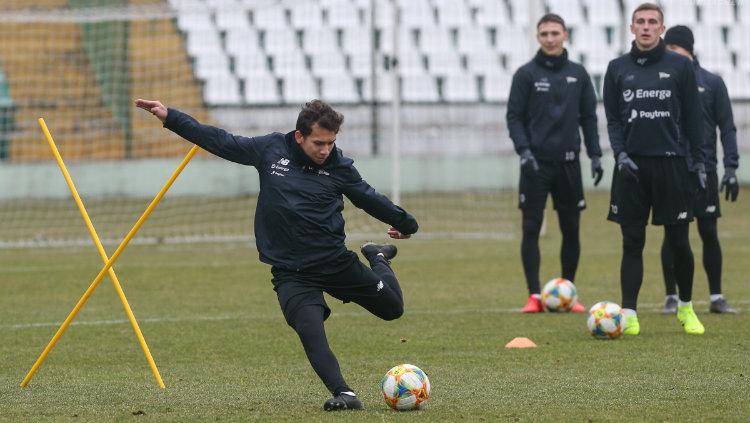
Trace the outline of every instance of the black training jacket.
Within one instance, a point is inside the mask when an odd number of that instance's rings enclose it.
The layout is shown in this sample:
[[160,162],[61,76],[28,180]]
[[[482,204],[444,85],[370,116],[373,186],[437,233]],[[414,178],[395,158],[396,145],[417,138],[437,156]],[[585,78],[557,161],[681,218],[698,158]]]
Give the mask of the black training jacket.
[[739,160],[736,137],[736,131],[731,104],[725,83],[721,77],[706,70],[700,66],[696,59],[694,62],[699,94],[701,102],[703,115],[706,124],[705,129],[706,133],[703,145],[706,169],[712,171],[717,169],[717,141],[716,128],[718,125],[721,135],[721,141],[723,148],[723,163],[725,168],[737,168]]
[[236,163],[254,166],[259,172],[260,190],[256,210],[254,228],[257,247],[261,261],[278,268],[295,271],[336,272],[339,267],[349,264],[353,254],[345,246],[344,220],[341,213],[344,207],[342,193],[355,205],[374,217],[406,234],[413,234],[419,229],[415,219],[365,182],[353,165],[353,160],[344,156],[339,148],[335,148],[323,165],[318,165],[308,158],[296,142],[292,132],[286,134],[276,133],[255,137],[236,136],[216,127],[201,124],[190,116],[170,107],[164,127],[217,156]]
[[583,66],[567,60],[567,50],[559,57],[548,56],[539,51],[534,59],[519,68],[513,77],[506,113],[507,124],[516,152],[520,153],[529,148],[536,159],[555,161],[569,161],[578,159],[581,143],[579,124],[582,129],[588,157],[601,156],[597,127],[596,104],[596,96],[589,76]]
[[697,162],[705,163],[702,147],[704,132],[704,123],[702,118],[694,69],[690,59],[665,49],[664,42],[660,41],[658,46],[646,52],[640,51],[633,42],[630,53],[610,61],[606,72],[603,94],[610,142],[616,158],[622,150],[633,156],[674,156],[685,157],[689,155]]

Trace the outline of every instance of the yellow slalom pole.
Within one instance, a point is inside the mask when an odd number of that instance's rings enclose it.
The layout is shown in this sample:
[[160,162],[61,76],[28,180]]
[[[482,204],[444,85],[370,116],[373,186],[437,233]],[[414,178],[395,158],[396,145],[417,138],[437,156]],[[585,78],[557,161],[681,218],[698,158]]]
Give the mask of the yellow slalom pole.
[[[56,145],[46,124],[43,118],[39,118],[38,122],[42,130],[74,199],[89,231],[95,245],[103,262],[106,263],[109,259],[88,214]],[[107,271],[111,279],[135,333],[156,381],[160,388],[166,388],[136,319],[113,268],[112,267]]]
[[199,148],[196,144],[189,152],[135,224],[95,278],[69,315],[62,324],[58,330],[34,364],[24,379],[21,384],[22,388],[26,386],[69,325],[107,272],[112,266],[125,248],[158,204],[184,168],[197,152]]

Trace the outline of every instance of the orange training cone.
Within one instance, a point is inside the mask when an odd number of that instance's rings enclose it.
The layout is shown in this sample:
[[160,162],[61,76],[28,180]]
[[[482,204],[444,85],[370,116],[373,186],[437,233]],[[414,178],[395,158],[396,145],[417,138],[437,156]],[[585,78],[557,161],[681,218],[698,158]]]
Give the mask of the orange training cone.
[[534,342],[527,338],[523,337],[516,337],[504,346],[507,348],[534,348],[537,346]]

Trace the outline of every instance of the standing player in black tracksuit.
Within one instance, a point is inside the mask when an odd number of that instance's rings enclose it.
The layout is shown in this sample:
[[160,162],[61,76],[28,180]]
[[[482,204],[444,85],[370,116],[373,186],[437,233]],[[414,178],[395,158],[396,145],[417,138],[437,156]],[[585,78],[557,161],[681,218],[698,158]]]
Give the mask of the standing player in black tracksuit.
[[368,185],[353,166],[353,161],[334,145],[343,117],[322,101],[316,100],[306,104],[298,116],[296,130],[285,134],[278,133],[250,138],[232,135],[221,129],[201,124],[191,117],[175,109],[168,109],[158,101],[137,100],[135,105],[150,112],[160,119],[166,128],[224,159],[257,168],[260,179],[260,189],[255,217],[255,238],[261,261],[271,265],[272,280],[285,320],[297,332],[312,367],[334,396],[324,403],[324,410],[361,409],[362,404],[344,380],[336,358],[329,347],[324,329],[324,320],[331,314],[323,296],[323,291],[344,302],[355,302],[379,318],[386,320],[398,319],[403,313],[402,291],[388,261],[396,256],[397,250],[393,245],[363,244],[361,251],[372,267],[363,266],[356,254],[346,249],[343,216],[343,195],[372,216],[392,226],[387,232],[392,239],[405,239],[417,231],[418,225],[413,217]]
[[630,53],[611,61],[606,72],[604,86],[604,102],[611,145],[617,162],[613,180],[609,219],[620,224],[623,237],[623,256],[621,266],[622,305],[626,318],[625,334],[636,335],[641,332],[636,312],[638,294],[643,278],[643,249],[645,241],[645,228],[651,211],[653,225],[664,225],[666,240],[674,257],[675,275],[680,294],[677,316],[688,334],[703,334],[704,330],[693,309],[691,300],[694,268],[693,256],[688,237],[688,223],[693,219],[693,194],[690,181],[691,176],[686,159],[688,152],[693,160],[693,175],[705,190],[706,176],[702,146],[703,126],[694,69],[689,59],[665,49],[665,45],[660,37],[664,30],[663,14],[659,6],[646,2],[636,8],[632,16],[631,31],[635,36]]
[[[698,228],[703,244],[703,263],[708,278],[710,294],[710,311],[714,313],[735,313],[736,311],[728,306],[722,294],[721,284],[722,266],[722,254],[717,232],[717,220],[720,216],[719,191],[726,189],[726,200],[736,201],[739,190],[739,186],[736,175],[739,159],[736,140],[736,128],[734,124],[731,104],[725,84],[721,77],[707,71],[700,66],[693,52],[694,39],[692,31],[688,27],[679,25],[671,28],[666,32],[664,39],[667,48],[692,60],[694,64],[706,133],[704,139],[703,148],[706,158],[707,186],[705,195],[698,195],[694,209]],[[674,313],[677,309],[677,297],[673,258],[670,250],[665,242],[662,247],[662,262],[667,296],[664,308],[665,313]],[[724,157],[723,161],[725,170],[720,189],[717,172],[717,145],[716,126],[720,128]]]
[[[507,109],[507,124],[516,152],[520,155],[521,169],[519,188],[519,207],[522,212],[522,234],[521,254],[528,290],[530,295],[522,313],[535,313],[544,311],[541,303],[539,274],[540,256],[538,241],[548,194],[552,194],[553,204],[559,218],[559,225],[562,233],[561,260],[563,278],[574,281],[580,254],[579,227],[580,213],[585,207],[579,158],[581,141],[579,126],[583,129],[583,136],[588,155],[591,159],[591,171],[596,186],[603,176],[597,128],[596,97],[589,75],[581,65],[569,61],[563,44],[569,37],[563,18],[554,14],[546,14],[537,23],[537,39],[541,47],[534,59],[518,69],[513,78]],[[582,304],[575,304],[572,312],[586,311]]]

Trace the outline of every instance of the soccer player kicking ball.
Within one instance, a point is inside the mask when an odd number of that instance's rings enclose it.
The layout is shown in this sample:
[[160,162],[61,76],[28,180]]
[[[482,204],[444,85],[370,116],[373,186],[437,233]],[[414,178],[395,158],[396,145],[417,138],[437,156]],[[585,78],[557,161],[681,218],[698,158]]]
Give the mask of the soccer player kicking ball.
[[[552,195],[553,205],[557,212],[562,238],[560,257],[563,278],[574,281],[580,254],[579,228],[580,214],[585,207],[579,158],[581,141],[578,126],[582,128],[588,155],[591,159],[591,172],[596,186],[603,176],[597,127],[596,98],[590,77],[582,65],[569,61],[564,43],[569,37],[564,20],[556,14],[546,14],[537,23],[537,38],[540,48],[535,57],[516,71],[512,82],[506,117],[511,139],[520,158],[521,168],[519,188],[519,207],[522,212],[522,231],[521,254],[529,295],[527,303],[521,311],[525,313],[543,312],[540,292],[539,269],[540,265],[539,238],[548,194]],[[586,307],[577,303],[571,311],[584,312]]]
[[377,192],[360,175],[352,163],[334,144],[344,117],[322,101],[315,100],[305,104],[298,116],[295,130],[284,134],[278,133],[250,138],[231,134],[219,128],[201,124],[190,116],[175,109],[168,109],[159,102],[138,99],[136,105],[158,117],[166,128],[217,156],[236,163],[253,166],[259,171],[260,185],[254,228],[257,247],[261,261],[271,265],[272,282],[286,321],[297,333],[312,367],[334,397],[324,402],[324,410],[362,409],[363,405],[343,378],[336,358],[329,347],[324,328],[324,321],[330,314],[323,291],[344,302],[355,302],[379,318],[386,320],[398,319],[403,313],[402,290],[389,264],[398,251],[394,245],[364,244],[360,250],[370,263],[370,267],[363,265],[354,252],[347,250],[345,243],[344,220],[341,213],[344,207],[342,194],[372,216],[392,226],[387,233],[393,239],[405,239],[418,230],[415,218]]
[[[722,294],[722,252],[718,237],[717,220],[720,216],[719,197],[720,190],[726,190],[726,199],[735,202],[739,191],[739,186],[736,175],[739,159],[736,138],[736,130],[730,101],[725,84],[721,77],[709,72],[700,66],[693,52],[694,39],[692,31],[687,27],[678,25],[667,30],[664,39],[667,48],[692,60],[696,75],[706,132],[703,147],[706,158],[707,186],[705,194],[700,192],[695,201],[694,211],[697,221],[698,230],[703,243],[703,264],[708,278],[710,294],[710,313],[737,313],[734,309],[729,307]],[[667,295],[663,312],[674,313],[677,309],[677,300],[674,264],[672,254],[665,241],[662,246],[662,264]],[[717,147],[716,126],[720,129],[724,156],[723,160],[725,172],[719,187],[717,171]]]
[[609,62],[604,81],[604,102],[611,145],[617,162],[613,180],[609,219],[620,224],[623,240],[623,255],[621,265],[622,306],[625,316],[625,335],[636,335],[641,332],[636,312],[638,295],[643,279],[643,253],[646,225],[651,211],[653,225],[664,225],[666,241],[674,257],[675,278],[679,288],[678,318],[688,334],[704,334],[704,328],[695,313],[691,302],[694,267],[693,255],[688,238],[688,224],[693,218],[693,197],[691,175],[686,158],[689,152],[693,163],[693,175],[702,189],[707,185],[702,146],[703,124],[693,63],[688,58],[666,50],[661,35],[664,31],[663,13],[659,6],[651,3],[643,3],[633,11],[630,28],[635,37],[630,53]]

